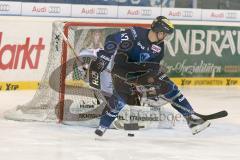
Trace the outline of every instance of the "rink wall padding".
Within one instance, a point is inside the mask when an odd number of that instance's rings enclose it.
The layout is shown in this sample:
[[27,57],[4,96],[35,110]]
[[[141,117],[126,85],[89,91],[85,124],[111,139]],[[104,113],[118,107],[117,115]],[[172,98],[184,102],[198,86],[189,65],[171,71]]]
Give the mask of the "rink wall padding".
[[[240,86],[240,23],[228,22],[210,22],[182,21],[173,21],[176,25],[176,31],[166,44],[166,52],[164,61],[162,63],[168,70],[170,76],[175,83],[182,86]],[[0,90],[34,90],[38,88],[38,85],[45,70],[48,58],[50,47],[52,28],[52,23],[57,20],[70,21],[112,23],[132,23],[133,20],[101,19],[71,19],[43,17],[28,17],[0,16]],[[134,24],[135,23],[150,24],[152,20],[134,20]]]
[[[185,87],[212,86],[219,86],[217,87],[224,86],[231,86],[240,87],[240,78],[233,77],[221,78],[211,78],[201,77],[195,78],[184,77],[180,78],[171,78],[178,86]],[[39,85],[39,82],[37,81],[18,81],[20,82],[15,81],[13,82],[0,82],[0,91],[22,90],[34,90],[38,89]]]

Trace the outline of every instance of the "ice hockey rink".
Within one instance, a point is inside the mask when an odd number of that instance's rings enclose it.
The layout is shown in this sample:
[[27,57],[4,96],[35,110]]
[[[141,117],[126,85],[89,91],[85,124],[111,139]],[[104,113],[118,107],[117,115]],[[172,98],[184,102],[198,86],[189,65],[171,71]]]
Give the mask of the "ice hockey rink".
[[68,126],[56,123],[32,122],[22,122],[7,120],[3,118],[4,111],[12,108],[19,104],[23,104],[30,100],[35,91],[7,91],[0,92],[0,160],[239,160],[240,158],[240,107],[240,88],[222,88],[202,88],[182,89],[183,92],[193,105],[195,110],[203,114],[207,114],[221,110],[227,110],[229,114],[228,117],[212,121],[211,127],[197,135],[193,136],[184,122],[176,123],[175,129],[153,129],[136,131],[134,137],[128,137],[126,131],[120,130],[108,130],[102,138],[97,138],[94,134],[94,128],[90,128],[78,126]]

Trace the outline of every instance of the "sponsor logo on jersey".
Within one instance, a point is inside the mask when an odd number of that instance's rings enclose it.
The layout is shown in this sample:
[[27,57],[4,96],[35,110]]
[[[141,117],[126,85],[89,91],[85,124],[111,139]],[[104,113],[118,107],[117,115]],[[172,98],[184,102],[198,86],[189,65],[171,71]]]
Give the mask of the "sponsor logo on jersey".
[[140,53],[140,59],[141,63],[143,61],[145,61],[150,58],[150,57],[149,53]]
[[134,39],[138,38],[137,37],[137,34],[135,29],[132,27],[130,27],[130,29],[132,33]]
[[141,47],[140,48],[144,50],[146,48],[140,43],[142,42],[138,42],[137,45]]
[[161,49],[162,48],[158,46],[153,44],[151,48],[151,50],[155,53],[160,53]]

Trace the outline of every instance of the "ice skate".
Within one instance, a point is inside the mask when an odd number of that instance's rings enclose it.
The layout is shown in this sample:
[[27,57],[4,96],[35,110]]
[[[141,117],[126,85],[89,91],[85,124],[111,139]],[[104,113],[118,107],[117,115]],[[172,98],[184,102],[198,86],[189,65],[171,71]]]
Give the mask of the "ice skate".
[[103,136],[104,132],[105,133],[107,129],[108,128],[100,126],[95,130],[95,134],[99,136]]
[[193,114],[192,115],[185,117],[187,121],[187,123],[189,127],[192,131],[193,136],[194,135],[202,131],[208,127],[210,126],[210,122],[206,120],[204,120],[198,116],[197,116]]

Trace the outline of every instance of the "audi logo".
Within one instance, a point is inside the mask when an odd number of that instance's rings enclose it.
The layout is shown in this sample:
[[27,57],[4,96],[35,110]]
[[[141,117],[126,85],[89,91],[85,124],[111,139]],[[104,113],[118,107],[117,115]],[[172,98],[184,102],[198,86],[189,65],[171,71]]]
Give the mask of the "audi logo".
[[236,19],[237,17],[237,13],[232,12],[228,12],[227,14],[226,12],[226,18],[231,19]]
[[183,11],[182,14],[183,17],[193,17],[193,12],[191,11]]
[[103,15],[107,15],[108,13],[108,9],[106,8],[97,8],[96,13],[96,14]]
[[5,4],[1,3],[0,6],[0,11],[5,11],[5,12],[10,10],[10,5],[9,4]]
[[152,10],[148,9],[142,9],[141,11],[141,15],[144,16],[151,16],[152,14]]
[[48,9],[48,13],[58,14],[61,13],[61,7],[57,6],[49,6]]

